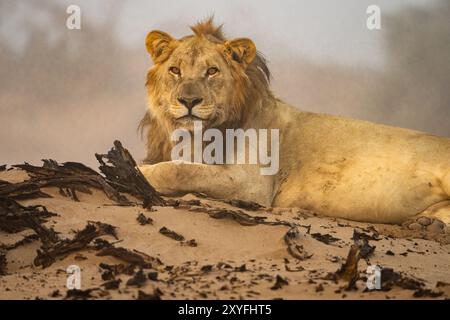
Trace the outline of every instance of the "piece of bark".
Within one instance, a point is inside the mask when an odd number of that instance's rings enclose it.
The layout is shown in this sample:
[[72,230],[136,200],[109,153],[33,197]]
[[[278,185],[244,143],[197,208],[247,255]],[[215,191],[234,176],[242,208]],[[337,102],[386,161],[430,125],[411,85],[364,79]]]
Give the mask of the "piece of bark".
[[284,278],[279,275],[277,275],[276,277],[275,284],[269,289],[273,290],[277,290],[280,289],[285,286],[289,284],[289,282]]
[[267,217],[254,217],[247,214],[241,211],[234,210],[220,209],[211,209],[206,212],[208,213],[210,217],[217,219],[231,219],[236,221],[242,225],[249,226],[255,225],[262,224],[262,221]]
[[163,264],[159,258],[155,258],[143,253],[136,250],[132,251],[122,247],[109,247],[100,251],[96,256],[112,256],[129,263],[133,265],[136,265],[142,268],[155,268]]
[[117,227],[107,223],[103,223],[98,221],[88,221],[88,223],[92,224],[97,226],[104,235],[109,235],[113,237],[117,240],[118,240],[117,231]]
[[93,245],[96,250],[100,250],[109,247],[111,247],[113,244],[108,241],[108,240],[100,238],[95,238],[93,242]]
[[140,213],[136,219],[140,225],[144,225],[153,224],[153,220],[151,218],[147,217],[142,213]]
[[211,218],[220,219],[230,219],[235,221],[242,225],[247,226],[252,226],[261,224],[266,225],[270,225],[274,226],[281,225],[291,227],[295,225],[287,221],[266,221],[267,217],[263,216],[259,216],[255,217],[250,215],[246,213],[241,210],[232,210],[220,208],[199,207],[189,208],[189,211],[194,212],[203,212],[208,214]]
[[314,233],[310,235],[317,240],[328,245],[335,242],[341,240],[338,238],[334,237],[329,234],[326,234]]
[[232,200],[226,202],[233,206],[243,209],[251,211],[257,211],[265,208],[265,207],[257,203],[252,201],[248,201],[236,199],[232,199]]
[[193,239],[186,241],[182,241],[181,244],[182,246],[197,247],[198,245],[198,244],[195,239]]
[[216,208],[198,207],[190,209],[190,211],[197,212],[203,212],[207,213],[211,217],[217,219],[229,219],[237,221],[240,224],[246,226],[251,226],[260,224],[264,224],[265,217],[253,217],[239,210],[232,210]]
[[[120,264],[110,265],[105,263],[101,263],[100,262],[99,267],[104,270],[104,273],[102,273],[102,278],[103,280],[112,279],[121,274],[132,275],[135,273],[136,264]],[[104,275],[104,274],[107,279],[103,279]]]
[[165,227],[162,227],[159,231],[159,232],[167,237],[168,237],[177,241],[183,241],[185,240],[184,236],[181,235]]
[[74,238],[69,240],[65,239],[53,244],[49,246],[44,246],[37,252],[37,256],[34,260],[34,264],[37,266],[48,267],[59,257],[64,256],[75,251],[84,249],[91,241],[100,236],[107,235],[116,236],[114,229],[111,225],[97,222],[89,222],[85,228],[75,234]]
[[100,164],[99,169],[105,176],[109,184],[119,191],[129,193],[143,200],[144,204],[144,207],[150,207],[153,205],[161,206],[165,205],[165,201],[155,189],[150,184],[140,171],[135,161],[127,149],[123,148],[121,142],[116,140],[114,143],[114,147],[106,154],[97,154],[95,155]]
[[145,284],[146,280],[147,282],[147,277],[144,273],[142,269],[140,269],[136,274],[127,281],[126,285],[129,286],[135,286],[140,287]]
[[166,202],[166,206],[171,206],[175,208],[181,208],[193,206],[201,206],[203,205],[201,201],[197,199],[183,200],[185,199],[177,199],[169,198],[165,200]]

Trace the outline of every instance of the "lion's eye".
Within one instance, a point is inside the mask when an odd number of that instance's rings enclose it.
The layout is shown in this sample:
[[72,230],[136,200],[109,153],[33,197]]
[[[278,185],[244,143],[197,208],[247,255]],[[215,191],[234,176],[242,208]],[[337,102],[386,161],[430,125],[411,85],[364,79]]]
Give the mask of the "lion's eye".
[[169,72],[170,72],[175,75],[180,75],[181,73],[180,69],[177,67],[173,66],[169,68]]
[[212,76],[218,73],[219,72],[218,68],[214,67],[210,67],[209,69],[208,67],[207,74],[208,76]]

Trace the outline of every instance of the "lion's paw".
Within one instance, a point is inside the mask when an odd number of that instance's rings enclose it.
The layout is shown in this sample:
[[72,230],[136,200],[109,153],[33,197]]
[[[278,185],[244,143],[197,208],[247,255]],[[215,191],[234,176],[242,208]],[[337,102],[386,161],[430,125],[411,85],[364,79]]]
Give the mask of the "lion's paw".
[[430,233],[439,234],[443,234],[449,231],[445,223],[437,219],[432,218],[423,216],[419,216],[413,218],[406,221],[401,225],[408,230],[420,231],[424,231]]

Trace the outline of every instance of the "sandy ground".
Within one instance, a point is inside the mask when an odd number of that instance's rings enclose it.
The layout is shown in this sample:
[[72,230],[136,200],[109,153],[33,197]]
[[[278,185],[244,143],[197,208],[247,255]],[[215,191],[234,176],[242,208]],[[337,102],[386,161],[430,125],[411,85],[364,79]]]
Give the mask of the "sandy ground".
[[[118,241],[110,236],[102,237],[118,247],[137,250],[161,260],[162,264],[143,269],[141,274],[138,267],[130,272],[119,272],[111,276],[100,264],[112,266],[126,263],[112,256],[97,256],[98,250],[91,246],[63,257],[47,268],[33,266],[33,261],[41,244],[36,240],[7,251],[7,274],[0,277],[0,299],[63,299],[71,296],[66,287],[68,265],[77,265],[81,270],[81,291],[75,297],[84,296],[103,299],[130,299],[160,297],[164,299],[401,299],[426,298],[450,298],[450,246],[447,236],[436,236],[405,230],[398,226],[376,225],[322,217],[297,209],[285,209],[279,208],[250,211],[236,208],[226,203],[193,195],[184,195],[183,200],[200,199],[201,205],[183,205],[178,208],[170,207],[157,207],[147,210],[139,206],[129,207],[117,206],[100,191],[94,189],[92,195],[79,194],[79,203],[61,195],[57,189],[44,189],[54,197],[22,201],[22,205],[40,204],[59,215],[50,219],[45,226],[51,226],[63,237],[72,238],[75,231],[84,228],[88,221],[100,221],[117,227]],[[297,259],[289,253],[284,238],[290,227],[283,225],[261,225],[245,226],[231,219],[216,219],[203,212],[205,208],[221,208],[241,211],[256,217],[266,217],[266,221],[283,221],[299,224],[300,235],[296,241],[310,257],[304,260]],[[347,281],[332,279],[331,275],[337,271],[345,260],[353,242],[352,236],[355,229],[376,237],[368,243],[376,247],[374,252],[367,260],[361,259],[358,264],[359,278],[355,288],[347,289]],[[364,276],[368,264],[377,264],[423,283],[426,295],[395,285],[389,290],[367,291]],[[13,244],[31,234],[31,229],[15,234],[0,233],[0,245],[5,246]],[[16,182],[26,179],[27,175],[19,170],[0,171],[0,180]],[[178,241],[159,233],[163,226],[183,236],[186,241]],[[140,213],[153,220],[152,224],[140,225],[136,219]],[[334,241],[326,243],[313,234],[334,236]],[[106,289],[103,283],[113,280],[118,288]],[[195,239],[196,246],[190,246],[187,241]],[[142,278],[134,284],[129,279],[135,279]]]

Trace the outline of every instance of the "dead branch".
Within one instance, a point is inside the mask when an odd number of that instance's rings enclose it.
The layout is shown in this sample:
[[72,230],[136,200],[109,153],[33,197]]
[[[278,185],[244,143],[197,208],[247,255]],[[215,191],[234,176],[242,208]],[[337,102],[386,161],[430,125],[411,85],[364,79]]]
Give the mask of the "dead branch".
[[[0,230],[9,233],[16,233],[28,229],[32,229],[37,233],[42,233],[43,228],[41,224],[46,222],[49,217],[56,216],[57,214],[50,212],[43,206],[38,205],[24,207],[14,200],[2,197],[0,197]],[[51,239],[53,236],[46,235]]]
[[49,267],[59,256],[64,256],[71,252],[83,249],[94,239],[104,235],[110,235],[116,237],[115,229],[116,228],[108,224],[97,222],[89,222],[87,226],[76,234],[73,239],[69,240],[65,239],[59,241],[51,246],[43,247],[37,252],[37,256],[33,262],[37,266]]
[[114,147],[106,154],[97,154],[95,155],[100,164],[99,170],[106,176],[106,178],[109,184],[119,191],[129,193],[143,200],[146,208],[156,205],[162,206],[165,205],[165,201],[146,179],[140,171],[135,161],[127,149],[123,148],[121,142],[116,140],[114,143]]
[[[121,205],[131,205],[132,203],[108,184],[104,178],[100,174],[80,163],[72,162],[68,162],[60,164],[53,160],[43,160],[44,163],[42,167],[34,166],[27,163],[20,165],[14,165],[13,167],[21,169],[25,171],[30,175],[30,179],[23,182],[13,184],[9,183],[0,184],[0,196],[18,199],[25,199],[41,197],[51,197],[42,192],[40,188],[51,187],[57,187],[61,190],[66,189],[70,196],[75,199],[76,197],[76,192],[91,194],[90,187],[102,190],[110,199]],[[65,195],[63,190],[61,194]]]

